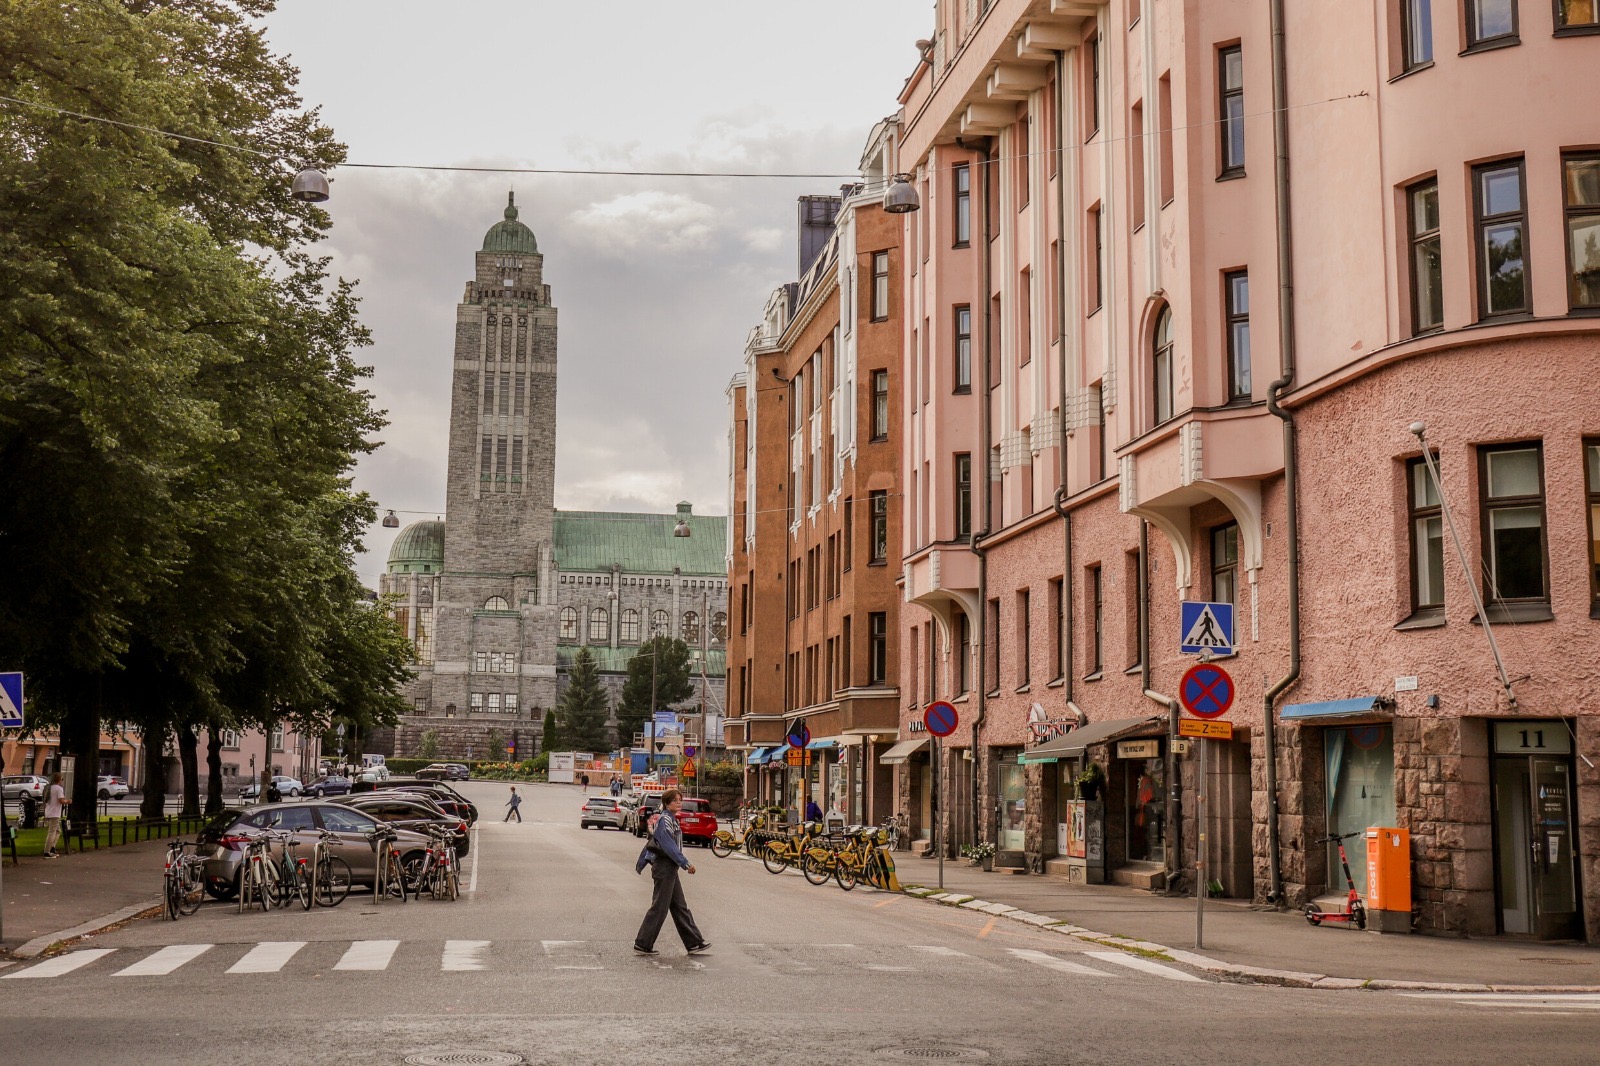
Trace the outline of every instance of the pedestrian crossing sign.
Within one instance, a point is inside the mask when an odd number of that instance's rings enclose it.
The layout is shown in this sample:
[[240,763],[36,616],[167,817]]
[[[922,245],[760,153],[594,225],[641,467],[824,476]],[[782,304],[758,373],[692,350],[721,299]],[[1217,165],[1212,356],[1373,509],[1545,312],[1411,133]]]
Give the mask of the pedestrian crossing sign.
[[1196,601],[1182,601],[1180,605],[1181,654],[1232,654],[1235,650],[1234,607],[1231,603]]
[[0,673],[0,727],[9,728],[21,728],[24,724],[24,675],[20,672]]

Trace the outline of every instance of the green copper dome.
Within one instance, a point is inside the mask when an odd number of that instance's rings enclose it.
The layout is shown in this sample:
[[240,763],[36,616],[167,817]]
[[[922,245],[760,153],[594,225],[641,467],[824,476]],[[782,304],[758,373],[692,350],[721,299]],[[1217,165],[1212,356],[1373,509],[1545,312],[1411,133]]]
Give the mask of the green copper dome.
[[504,220],[490,228],[486,234],[482,248],[483,252],[532,254],[538,254],[536,239],[531,229],[518,221],[518,211],[514,203],[514,193],[508,193],[508,204],[504,213]]
[[413,573],[437,573],[443,568],[445,523],[437,520],[415,522],[403,529],[393,542],[389,553],[387,569],[389,574]]

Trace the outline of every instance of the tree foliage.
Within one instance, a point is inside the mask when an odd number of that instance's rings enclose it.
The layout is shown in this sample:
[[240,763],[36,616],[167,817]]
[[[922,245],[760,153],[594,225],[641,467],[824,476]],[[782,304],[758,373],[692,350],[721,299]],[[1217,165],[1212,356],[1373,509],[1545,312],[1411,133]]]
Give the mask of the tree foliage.
[[606,692],[599,679],[597,661],[588,647],[581,647],[574,659],[567,684],[558,701],[563,742],[574,751],[609,752],[611,747],[606,724],[609,703]]
[[630,744],[654,710],[671,706],[687,699],[695,693],[690,670],[688,645],[681,640],[663,635],[656,635],[629,660],[627,677],[617,711],[619,733],[624,744]]

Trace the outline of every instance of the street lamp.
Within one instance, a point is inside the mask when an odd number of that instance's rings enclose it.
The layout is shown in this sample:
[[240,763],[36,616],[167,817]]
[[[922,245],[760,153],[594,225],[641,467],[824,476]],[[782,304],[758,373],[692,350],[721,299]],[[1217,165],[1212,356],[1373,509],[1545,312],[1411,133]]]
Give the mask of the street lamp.
[[330,197],[329,181],[322,171],[311,166],[299,171],[292,180],[291,196],[298,201],[312,203],[326,202]]
[[920,198],[908,175],[902,173],[893,175],[883,198],[883,210],[887,213],[897,214],[913,212],[920,209]]

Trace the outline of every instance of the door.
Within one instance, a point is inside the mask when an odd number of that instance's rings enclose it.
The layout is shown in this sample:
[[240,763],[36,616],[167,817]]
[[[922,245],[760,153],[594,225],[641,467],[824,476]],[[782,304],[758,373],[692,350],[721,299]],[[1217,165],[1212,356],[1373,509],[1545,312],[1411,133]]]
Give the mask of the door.
[[1496,810],[1496,856],[1502,930],[1507,933],[1531,935],[1545,940],[1581,937],[1578,897],[1570,765],[1568,760],[1546,756],[1500,757],[1496,759],[1495,788]]

